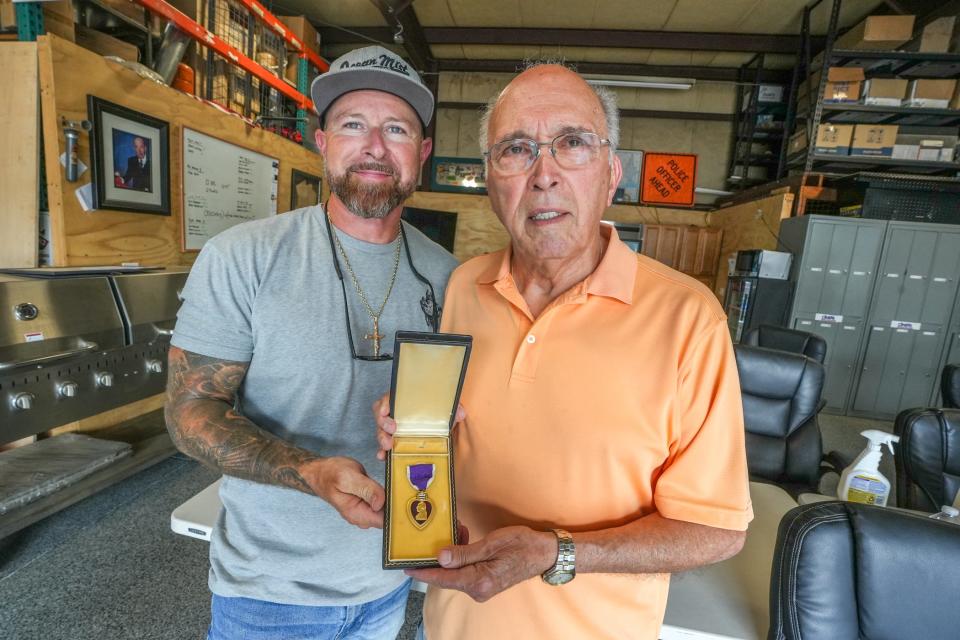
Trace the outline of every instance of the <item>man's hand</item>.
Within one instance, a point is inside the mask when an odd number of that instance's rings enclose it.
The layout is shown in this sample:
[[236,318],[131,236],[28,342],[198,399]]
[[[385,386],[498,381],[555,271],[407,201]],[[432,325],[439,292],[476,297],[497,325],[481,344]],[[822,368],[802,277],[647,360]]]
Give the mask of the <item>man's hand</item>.
[[[379,449],[376,457],[380,460],[385,460],[387,451],[391,450],[393,445],[393,436],[397,426],[395,420],[389,416],[391,411],[389,399],[389,392],[374,403],[372,409],[377,426],[377,438]],[[466,417],[466,412],[462,404],[458,404],[457,411],[455,418],[455,424],[463,421]]]
[[541,532],[522,526],[512,526],[495,530],[477,543],[446,547],[440,551],[439,561],[443,568],[431,569],[407,570],[406,573],[414,578],[439,587],[456,589],[464,592],[478,602],[482,602],[526,579],[538,576],[555,564],[558,550],[557,538],[553,532]]
[[314,489],[315,493],[334,507],[345,521],[362,528],[382,528],[385,497],[384,489],[375,481],[368,477],[362,465],[355,460],[345,457],[328,457],[314,460],[304,465],[303,474],[306,480]]

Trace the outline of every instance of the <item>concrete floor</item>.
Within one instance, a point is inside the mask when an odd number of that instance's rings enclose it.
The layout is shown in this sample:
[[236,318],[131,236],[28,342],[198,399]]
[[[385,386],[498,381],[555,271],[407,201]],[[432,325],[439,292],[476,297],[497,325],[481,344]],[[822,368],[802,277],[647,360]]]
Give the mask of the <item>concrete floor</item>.
[[[170,531],[170,514],[177,506],[214,481],[217,475],[182,455],[176,455],[14,535],[0,541],[0,637],[20,640],[203,639],[209,622],[209,593],[207,589],[208,543],[178,535]],[[893,429],[891,423],[821,415],[824,448],[854,457],[866,443],[858,432],[867,428]],[[405,626],[399,638],[412,639],[421,614],[422,594],[412,592]],[[885,455],[882,473],[893,479],[893,461]],[[827,477],[820,488],[825,494],[835,488],[836,478]]]

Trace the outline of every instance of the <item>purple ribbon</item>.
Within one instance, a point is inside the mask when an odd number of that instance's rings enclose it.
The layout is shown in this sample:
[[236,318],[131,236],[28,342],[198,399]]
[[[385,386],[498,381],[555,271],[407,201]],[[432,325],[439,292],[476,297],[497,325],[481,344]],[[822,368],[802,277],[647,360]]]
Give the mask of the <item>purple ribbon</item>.
[[417,464],[408,466],[407,471],[408,478],[413,485],[420,491],[425,491],[429,485],[433,478],[434,472],[434,464]]

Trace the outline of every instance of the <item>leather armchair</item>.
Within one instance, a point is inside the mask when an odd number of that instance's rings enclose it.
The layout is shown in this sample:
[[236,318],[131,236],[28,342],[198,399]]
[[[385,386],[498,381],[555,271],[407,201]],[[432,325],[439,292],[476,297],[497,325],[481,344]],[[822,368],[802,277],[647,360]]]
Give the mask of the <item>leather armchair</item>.
[[746,434],[746,444],[748,468],[752,479],[770,481],[780,485],[795,495],[804,491],[816,491],[819,480],[822,449],[821,436],[817,417],[824,378],[824,369],[821,364],[803,355],[776,350],[739,344],[734,346],[741,388]]
[[900,437],[898,454],[895,458],[896,474],[897,506],[905,508],[937,513],[942,505],[952,505],[960,488],[960,409],[909,409],[900,413],[895,420],[894,433]]
[[802,354],[822,364],[826,358],[827,342],[820,336],[809,332],[771,325],[761,325],[747,332],[742,341],[743,344]]
[[960,364],[947,364],[943,370],[941,380],[941,394],[943,402],[943,406],[947,408],[960,408]]
[[960,590],[960,526],[901,511],[853,503],[832,501],[804,505],[787,512],[779,526],[771,575],[770,602],[770,624],[767,640],[878,640],[892,638],[935,640],[952,640],[960,636],[960,608],[955,601]]

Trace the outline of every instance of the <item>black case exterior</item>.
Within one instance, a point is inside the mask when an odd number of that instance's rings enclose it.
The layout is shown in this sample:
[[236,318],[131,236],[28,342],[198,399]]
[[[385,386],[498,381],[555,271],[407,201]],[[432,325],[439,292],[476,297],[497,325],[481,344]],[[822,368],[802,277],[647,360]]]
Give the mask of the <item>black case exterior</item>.
[[[395,403],[397,374],[399,366],[400,345],[404,342],[459,346],[465,347],[464,359],[448,423],[449,430],[453,427],[472,348],[472,335],[402,331],[395,333],[394,355],[391,380],[390,399],[391,412]],[[390,526],[392,511],[390,498],[392,471],[392,452],[387,452],[385,474],[385,491],[387,498],[385,504],[382,551],[382,565],[384,569],[434,568],[441,567],[437,561],[400,560],[392,561],[388,559],[391,530]],[[451,515],[453,519],[453,544],[459,544],[459,533],[457,524],[456,495],[454,476],[454,456],[452,444],[448,444],[448,468],[450,484]]]

